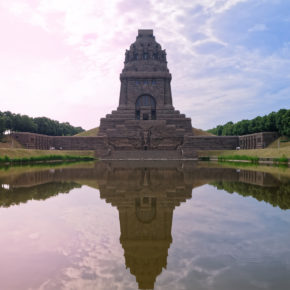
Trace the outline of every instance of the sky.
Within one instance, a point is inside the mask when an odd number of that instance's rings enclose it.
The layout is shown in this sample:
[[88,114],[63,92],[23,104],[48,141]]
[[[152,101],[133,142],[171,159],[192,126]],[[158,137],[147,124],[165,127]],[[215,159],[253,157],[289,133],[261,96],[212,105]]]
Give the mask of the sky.
[[253,118],[259,115],[264,115],[282,108],[290,109],[290,1],[285,0],[87,0],[0,0],[0,111],[9,111],[35,117],[44,116],[88,129],[98,126],[100,118],[118,107],[120,86],[119,75],[123,67],[125,50],[135,41],[138,29],[153,29],[156,39],[167,52],[168,66],[172,75],[172,90],[174,107],[192,119],[192,125],[197,128],[208,129],[227,122]]

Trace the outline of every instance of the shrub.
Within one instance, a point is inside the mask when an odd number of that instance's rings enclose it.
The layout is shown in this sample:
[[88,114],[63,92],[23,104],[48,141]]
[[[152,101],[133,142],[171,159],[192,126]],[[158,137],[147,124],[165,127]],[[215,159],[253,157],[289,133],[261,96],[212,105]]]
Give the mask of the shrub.
[[93,157],[87,156],[83,156],[63,155],[44,155],[42,156],[23,157],[21,158],[12,158],[12,159],[7,156],[3,156],[5,157],[3,158],[0,157],[0,162],[4,162],[5,163],[9,162],[16,163],[30,163],[39,162],[58,161],[91,161],[96,159]]
[[202,156],[198,158],[200,159],[198,160],[205,161],[210,161],[210,157],[208,156]]
[[258,163],[259,159],[259,157],[255,156],[239,155],[229,155],[225,156],[220,156],[219,155],[218,160],[222,162],[232,160],[240,160],[251,161],[251,163]]
[[274,158],[273,161],[279,163],[288,163],[288,159],[284,154],[282,157],[278,158]]

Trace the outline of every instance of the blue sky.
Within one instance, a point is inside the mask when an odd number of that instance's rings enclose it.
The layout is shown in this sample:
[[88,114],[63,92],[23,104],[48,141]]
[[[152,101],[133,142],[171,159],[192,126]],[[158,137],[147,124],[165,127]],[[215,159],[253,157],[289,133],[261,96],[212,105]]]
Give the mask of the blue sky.
[[32,116],[45,116],[89,129],[98,126],[100,118],[117,107],[119,95],[119,77],[123,64],[125,51],[135,39],[138,28],[153,28],[157,40],[167,51],[168,65],[173,77],[172,86],[174,107],[192,118],[193,127],[208,129],[226,122],[252,118],[285,108],[290,108],[290,2],[275,0],[162,0],[158,1],[152,0],[137,1],[133,0],[14,0],[8,1],[0,0],[0,31],[2,38],[2,45],[0,51],[0,93],[1,111],[7,110]]
[[[192,50],[195,54],[188,70],[192,77],[192,81],[197,83],[193,90],[193,96],[185,111],[193,118],[193,124],[198,124],[197,127],[208,128],[229,121],[253,118],[257,115],[262,115],[284,107],[289,109],[290,101],[289,79],[290,75],[289,62],[290,50],[290,4],[285,1],[228,1],[236,4],[222,12],[218,12],[218,6],[208,10],[206,6],[189,10],[187,15],[180,21],[185,21],[184,33],[193,46]],[[174,94],[179,96],[190,93],[188,88],[186,93],[182,87],[178,86],[179,91]]]

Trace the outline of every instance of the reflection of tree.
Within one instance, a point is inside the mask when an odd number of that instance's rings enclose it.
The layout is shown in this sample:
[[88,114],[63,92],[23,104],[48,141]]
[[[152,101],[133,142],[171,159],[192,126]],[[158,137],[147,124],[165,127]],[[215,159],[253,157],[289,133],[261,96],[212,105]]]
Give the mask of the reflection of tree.
[[25,203],[29,200],[44,200],[53,196],[55,196],[61,193],[68,193],[74,188],[81,186],[73,182],[54,182],[52,183],[43,184],[31,187],[11,188],[13,189],[7,190],[0,187],[0,207],[9,207],[13,205],[17,205],[21,203]]
[[256,185],[237,182],[233,182],[220,181],[212,183],[217,189],[221,189],[225,190],[230,193],[234,193],[235,192],[243,196],[251,196],[255,198],[259,201],[264,201],[271,204],[273,206],[277,206],[283,209],[290,209],[290,183],[282,184],[280,186],[270,187],[264,187]]

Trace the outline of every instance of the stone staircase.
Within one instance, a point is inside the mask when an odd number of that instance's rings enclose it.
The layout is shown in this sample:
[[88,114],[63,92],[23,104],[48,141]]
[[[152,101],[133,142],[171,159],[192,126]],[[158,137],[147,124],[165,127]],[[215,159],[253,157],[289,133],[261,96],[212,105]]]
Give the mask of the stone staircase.
[[[137,125],[144,122],[143,120],[135,120],[135,109],[119,109],[111,112],[111,114],[107,114],[106,117],[101,119],[100,129],[99,133],[102,134],[106,133],[107,129],[114,129],[115,127],[117,130],[119,125],[125,125],[129,129],[130,125]],[[157,119],[152,122],[165,121],[167,125],[174,125],[178,129],[184,129],[186,134],[192,134],[191,119],[186,117],[184,114],[180,114],[179,110],[171,109],[157,109],[156,116],[157,114]]]
[[182,158],[180,151],[176,150],[145,150],[124,150],[120,151],[113,151],[110,156],[106,156],[101,158],[104,160],[111,160],[109,159],[118,160],[181,160]]

